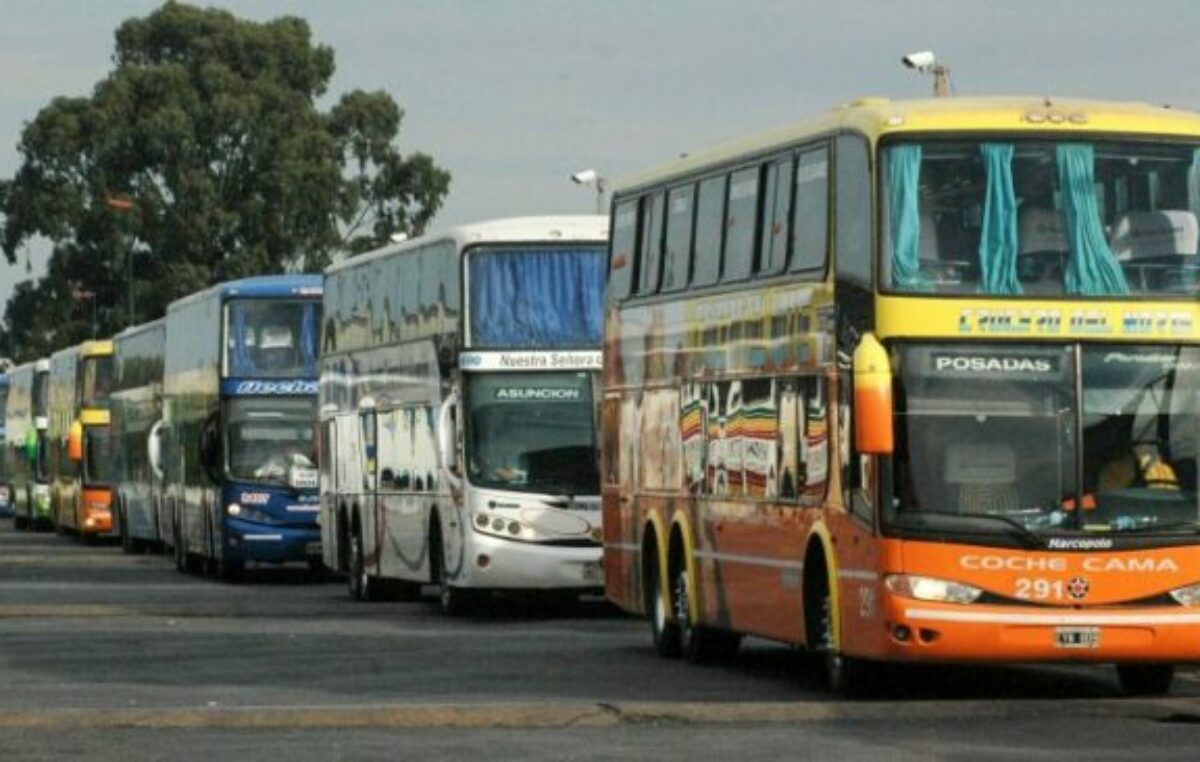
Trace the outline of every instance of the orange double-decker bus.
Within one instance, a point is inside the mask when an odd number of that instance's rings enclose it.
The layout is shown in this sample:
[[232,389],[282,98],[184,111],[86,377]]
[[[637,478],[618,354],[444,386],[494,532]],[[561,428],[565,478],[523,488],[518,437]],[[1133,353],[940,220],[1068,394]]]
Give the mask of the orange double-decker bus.
[[1114,664],[1126,693],[1167,693],[1177,663],[1200,659],[1200,504],[1196,485],[1200,384],[1200,116],[1146,105],[1010,98],[856,102],[802,124],[677,161],[627,181],[614,195],[605,333],[602,467],[606,588],[612,601],[649,619],[657,651],[701,661],[732,654],[747,633],[820,651],[834,688],[853,687],[874,662],[1073,662]]

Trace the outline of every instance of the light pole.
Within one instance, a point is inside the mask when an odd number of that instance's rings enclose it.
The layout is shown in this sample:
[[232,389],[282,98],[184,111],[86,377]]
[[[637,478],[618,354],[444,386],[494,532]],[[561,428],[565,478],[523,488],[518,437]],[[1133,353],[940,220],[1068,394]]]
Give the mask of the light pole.
[[[127,326],[135,325],[134,310],[133,267],[133,243],[131,239],[127,245],[125,274],[127,297]],[[117,214],[129,214],[135,212],[137,208],[133,201],[127,197],[121,196],[106,195],[104,202],[106,207],[111,211]],[[93,307],[95,301],[93,296]]]
[[607,212],[606,203],[607,179],[595,169],[589,168],[577,172],[571,175],[571,180],[575,183],[581,185],[590,185],[594,187],[596,191],[596,213],[602,215]]

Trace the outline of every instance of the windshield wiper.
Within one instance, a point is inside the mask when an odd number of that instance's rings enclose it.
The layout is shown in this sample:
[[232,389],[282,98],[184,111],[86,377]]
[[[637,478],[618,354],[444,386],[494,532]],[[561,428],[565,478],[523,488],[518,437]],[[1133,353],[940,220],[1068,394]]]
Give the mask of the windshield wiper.
[[[976,522],[987,522],[1003,524],[1009,535],[1020,539],[1027,548],[1038,548],[1045,547],[1044,538],[1013,519],[999,514],[963,514],[943,512],[923,511],[901,514],[906,518],[915,518],[919,520],[926,517],[936,517],[952,519],[952,523],[961,525]],[[944,529],[946,528],[928,525],[922,528],[933,529]]]

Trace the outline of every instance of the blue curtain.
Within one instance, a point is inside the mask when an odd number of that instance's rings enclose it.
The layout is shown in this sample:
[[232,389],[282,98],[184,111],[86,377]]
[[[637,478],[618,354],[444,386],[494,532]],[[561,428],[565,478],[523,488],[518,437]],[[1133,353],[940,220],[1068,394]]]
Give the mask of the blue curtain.
[[470,285],[471,338],[475,347],[545,349],[576,347],[598,347],[601,343],[605,263],[602,249],[508,250],[482,252],[471,258]]
[[246,312],[245,305],[236,303],[231,307],[232,338],[233,346],[230,354],[231,366],[228,373],[234,377],[255,376],[257,371],[250,349],[246,344],[247,335],[246,324]]
[[317,306],[315,302],[305,303],[301,319],[300,348],[305,374],[311,376],[317,376],[318,344]]
[[888,202],[892,249],[892,281],[894,286],[909,290],[927,290],[929,286],[927,279],[920,271],[919,256],[920,219],[919,214],[919,178],[922,150],[921,145],[904,145],[890,147],[887,152]]
[[980,147],[986,174],[986,184],[979,252],[981,271],[981,291],[985,294],[1021,294],[1023,290],[1017,275],[1018,241],[1017,204],[1013,187],[1012,162],[1014,149],[1012,144],[984,143]]
[[1086,144],[1065,144],[1057,146],[1057,165],[1062,198],[1062,204],[1070,251],[1065,278],[1068,293],[1091,296],[1120,295],[1129,293],[1122,269],[1108,245],[1102,224],[1094,184],[1094,147]]

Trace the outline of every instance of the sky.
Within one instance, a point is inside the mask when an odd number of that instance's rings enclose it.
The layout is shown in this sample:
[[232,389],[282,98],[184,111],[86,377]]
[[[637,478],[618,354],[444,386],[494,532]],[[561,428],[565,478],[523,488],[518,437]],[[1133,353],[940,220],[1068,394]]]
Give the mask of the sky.
[[[258,21],[289,14],[307,18],[316,40],[333,48],[337,65],[326,104],[348,89],[387,90],[406,112],[398,145],[402,152],[424,151],[454,177],[434,227],[517,214],[586,213],[596,208],[593,190],[569,182],[572,172],[592,167],[613,180],[687,152],[787,124],[856,97],[925,98],[932,82],[900,65],[903,54],[931,48],[949,68],[957,95],[1027,94],[1137,100],[1200,110],[1200,1],[1178,0],[1132,3],[1127,0],[732,0],[214,0],[208,3]],[[85,96],[110,69],[114,30],[123,20],[148,14],[160,4],[149,0],[0,0],[0,176],[11,177],[19,165],[18,143],[23,126],[56,95]],[[23,252],[18,266],[0,262],[0,303],[6,302],[14,283],[30,277]],[[43,272],[48,251],[43,241],[28,248],[33,275]]]

